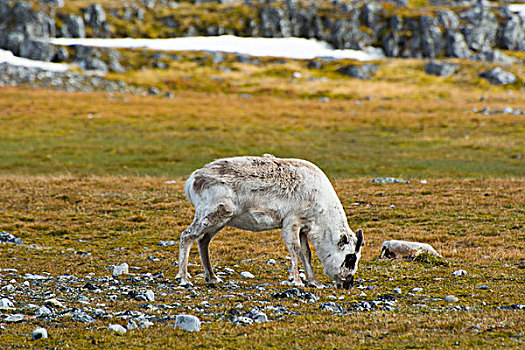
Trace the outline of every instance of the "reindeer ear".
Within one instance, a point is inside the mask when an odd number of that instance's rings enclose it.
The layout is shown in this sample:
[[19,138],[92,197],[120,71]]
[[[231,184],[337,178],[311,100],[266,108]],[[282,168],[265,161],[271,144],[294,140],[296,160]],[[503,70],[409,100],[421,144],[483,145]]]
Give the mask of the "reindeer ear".
[[364,238],[362,229],[360,229],[356,231],[356,235],[357,239],[355,250],[357,254],[358,253],[363,245],[364,245]]

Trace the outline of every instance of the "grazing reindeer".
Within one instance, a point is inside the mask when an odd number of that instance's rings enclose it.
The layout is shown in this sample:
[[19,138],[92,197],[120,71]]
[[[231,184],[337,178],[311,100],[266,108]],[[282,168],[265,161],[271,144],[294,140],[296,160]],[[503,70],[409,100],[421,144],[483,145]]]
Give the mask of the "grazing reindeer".
[[302,261],[309,284],[318,287],[323,287],[315,276],[311,263],[311,253],[308,242],[308,236],[315,247],[317,253],[324,266],[324,272],[341,288],[349,289],[353,284],[353,277],[357,269],[363,243],[363,234],[361,229],[354,234],[348,225],[343,207],[326,175],[317,167],[308,161],[296,159],[278,159],[270,154],[262,157],[240,157],[220,159],[207,164],[204,168],[194,171],[186,182],[185,189],[187,197],[194,205],[196,212],[194,221],[181,235],[179,259],[179,271],[176,277],[182,285],[191,285],[188,278],[187,269],[190,247],[197,240],[206,279],[209,283],[214,284],[221,281],[214,272],[211,265],[208,250],[210,242],[216,233],[226,226],[257,232],[282,228],[281,234],[291,257],[291,267],[290,278],[294,286],[303,286],[298,269],[298,256]]

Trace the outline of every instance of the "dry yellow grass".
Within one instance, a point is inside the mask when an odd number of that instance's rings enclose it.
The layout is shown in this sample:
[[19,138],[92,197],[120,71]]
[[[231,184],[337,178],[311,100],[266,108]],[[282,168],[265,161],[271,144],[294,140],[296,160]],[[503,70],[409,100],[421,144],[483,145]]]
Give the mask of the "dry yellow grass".
[[[175,184],[165,184],[166,179],[146,177],[2,176],[0,180],[0,229],[11,232],[25,241],[25,246],[1,245],[0,268],[16,268],[20,274],[48,272],[53,276],[69,273],[83,278],[92,272],[95,277],[108,276],[107,266],[122,262],[141,267],[141,273],[164,271],[161,290],[169,291],[165,296],[158,294],[155,304],[198,306],[204,299],[218,304],[213,314],[198,314],[205,323],[201,332],[192,334],[174,330],[172,322],[159,322],[152,328],[130,332],[124,337],[117,337],[106,330],[107,325],[120,319],[100,319],[89,325],[68,321],[43,322],[31,317],[23,324],[9,324],[9,332],[1,332],[0,343],[5,348],[32,348],[36,343],[29,341],[28,334],[38,325],[45,325],[52,335],[48,340],[38,342],[39,346],[82,349],[94,347],[139,348],[146,344],[151,348],[328,348],[396,348],[400,347],[447,348],[458,345],[462,348],[523,347],[523,311],[503,311],[498,306],[525,303],[523,273],[516,265],[522,259],[525,215],[525,184],[523,180],[438,180],[423,184],[376,185],[363,180],[337,180],[335,186],[346,209],[351,227],[364,229],[366,244],[358,275],[364,285],[372,285],[375,289],[366,291],[367,297],[359,296],[360,290],[343,291],[309,289],[321,297],[318,303],[296,303],[284,300],[277,302],[253,287],[266,283],[266,291],[283,290],[277,283],[287,275],[286,252],[278,231],[257,234],[229,228],[218,234],[211,247],[212,260],[217,268],[232,267],[239,271],[252,271],[257,277],[244,283],[233,299],[227,296],[232,291],[207,287],[201,277],[195,277],[197,296],[189,291],[166,288],[173,280],[176,270],[177,246],[159,247],[155,244],[162,240],[178,239],[180,232],[192,221],[193,209],[183,195],[183,179],[177,178]],[[393,238],[429,242],[443,254],[449,265],[436,265],[419,262],[386,262],[377,260],[381,242]],[[240,302],[250,307],[260,302],[281,305],[302,314],[248,327],[237,327],[221,317]],[[402,288],[395,311],[358,312],[337,317],[318,309],[321,303],[333,301],[332,296],[345,296],[338,303],[348,307],[356,302],[391,293],[394,287]],[[453,293],[460,298],[460,305],[473,307],[472,311],[446,311],[450,307],[441,301],[423,302],[404,294],[415,287],[423,287],[425,294],[437,299]],[[103,302],[108,310],[140,310],[149,314],[156,314],[139,306],[143,303],[127,299],[107,300],[108,290],[94,296],[93,302]],[[202,272],[195,246],[192,251],[190,271],[194,276]],[[71,307],[77,304],[67,298],[69,291],[58,289],[54,293]],[[326,283],[319,260],[314,258],[314,267],[318,276]],[[456,279],[451,273],[459,268],[467,270],[468,275]],[[21,293],[14,302],[23,305],[29,302]],[[271,257],[279,263],[274,267],[264,264]],[[477,289],[482,285],[489,285],[490,291]],[[38,244],[42,249],[29,248],[29,244]]]

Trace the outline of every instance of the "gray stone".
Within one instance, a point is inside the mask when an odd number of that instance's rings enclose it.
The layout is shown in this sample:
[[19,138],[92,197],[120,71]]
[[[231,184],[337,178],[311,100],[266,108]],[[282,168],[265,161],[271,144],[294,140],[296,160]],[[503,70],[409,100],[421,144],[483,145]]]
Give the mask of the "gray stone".
[[122,263],[121,265],[115,266],[114,265],[112,273],[113,277],[115,277],[120,276],[124,274],[129,274],[129,265],[126,263]]
[[256,277],[251,273],[247,271],[244,271],[240,273],[240,276],[243,278],[248,279],[252,279]]
[[85,38],[85,26],[84,22],[82,18],[76,15],[68,15],[63,19],[64,23],[64,27],[62,29],[63,33],[62,33],[64,37],[81,38]]
[[35,60],[47,61],[51,61],[55,54],[55,50],[54,46],[48,43],[38,40],[26,39],[20,44],[19,51],[19,56]]
[[8,315],[5,319],[4,317],[4,322],[11,323],[19,323],[25,320],[25,316],[22,314],[11,314],[13,315]]
[[171,241],[161,241],[157,243],[157,245],[162,247],[167,246],[172,246],[176,244],[177,244],[177,242],[173,240],[169,240]]
[[497,38],[499,46],[504,49],[513,50],[525,50],[525,25],[522,19],[518,15],[514,14],[508,13],[506,17],[506,21],[500,29]]
[[250,313],[246,315],[247,317],[251,318],[254,322],[259,323],[261,323],[268,322],[268,318],[266,314],[258,309],[259,308],[253,308],[250,312]]
[[52,315],[52,311],[48,308],[46,306],[42,306],[36,311],[35,316],[38,317],[45,317],[50,316]]
[[449,303],[455,303],[459,301],[459,299],[455,296],[451,295],[447,295],[449,296],[446,296],[444,300]]
[[109,37],[109,26],[106,21],[106,15],[104,10],[101,5],[97,4],[93,4],[85,10],[84,15],[85,23],[89,25],[93,28],[95,36],[98,37]]
[[356,65],[352,64],[339,68],[337,71],[345,75],[352,77],[358,78],[362,80],[366,80],[371,79],[373,74],[379,69],[379,65],[370,64],[366,63],[362,65]]
[[402,294],[402,290],[399,288],[394,288],[393,291],[393,293],[398,294]]
[[10,299],[6,298],[2,298],[1,300],[0,298],[0,308],[14,308],[14,304]]
[[44,328],[37,328],[32,332],[31,336],[33,340],[37,340],[44,339],[48,338],[48,334],[46,329]]
[[491,84],[496,85],[506,85],[515,83],[517,79],[515,75],[511,73],[506,71],[499,67],[497,67],[488,71],[482,72],[479,76],[488,80]]
[[0,243],[8,243],[12,244],[21,245],[25,243],[20,238],[16,237],[8,232],[0,231]]
[[428,74],[439,76],[449,76],[455,73],[459,67],[458,65],[451,63],[447,62],[443,62],[431,61],[425,65],[425,72]]
[[108,330],[113,331],[120,334],[125,334],[127,332],[126,328],[118,324],[111,324],[108,326]]
[[471,56],[471,53],[463,35],[459,31],[452,29],[447,29],[445,32],[445,51],[447,56],[452,57],[463,58],[467,58]]
[[512,64],[516,62],[516,59],[512,58],[513,57],[508,56],[499,50],[492,50],[490,51],[484,51],[479,53],[472,57],[472,59],[482,61],[492,62],[506,64]]
[[343,307],[338,304],[334,302],[323,303],[319,308],[320,310],[332,312],[341,312],[345,310]]
[[465,270],[459,269],[461,270],[457,270],[453,272],[454,277],[455,276],[458,276],[467,275],[467,272]]
[[273,298],[280,299],[284,298],[295,299],[303,300],[308,301],[315,301],[320,300],[318,296],[312,293],[306,292],[300,289],[296,288],[292,288],[282,292],[272,293],[271,295]]
[[240,325],[243,326],[247,325],[251,325],[255,322],[251,318],[243,316],[239,316],[239,317],[234,318],[233,323],[238,326]]
[[175,329],[179,329],[192,332],[196,331],[200,331],[201,324],[200,320],[196,316],[190,315],[178,315],[176,316],[175,325]]

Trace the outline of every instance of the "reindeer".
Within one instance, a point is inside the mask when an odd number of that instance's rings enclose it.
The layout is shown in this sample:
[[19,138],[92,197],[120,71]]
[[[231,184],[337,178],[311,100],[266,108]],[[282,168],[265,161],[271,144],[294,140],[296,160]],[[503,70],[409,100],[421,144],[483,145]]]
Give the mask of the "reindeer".
[[262,157],[249,156],[219,159],[193,172],[186,182],[185,191],[188,199],[193,203],[196,213],[192,223],[180,236],[179,271],[176,277],[182,286],[191,286],[187,270],[190,248],[197,239],[206,281],[211,284],[222,282],[213,271],[209,255],[209,244],[216,233],[226,226],[257,232],[280,229],[282,237],[291,257],[290,280],[294,286],[304,286],[299,274],[298,265],[298,256],[303,263],[308,285],[320,288],[325,287],[316,279],[311,263],[311,252],[308,242],[309,237],[324,267],[324,273],[334,281],[338,288],[348,289],[353,286],[353,281],[360,257],[363,243],[363,231],[358,229],[355,234],[349,227],[343,207],[332,185],[324,173],[316,166],[308,161],[297,159],[279,159],[269,154]]

